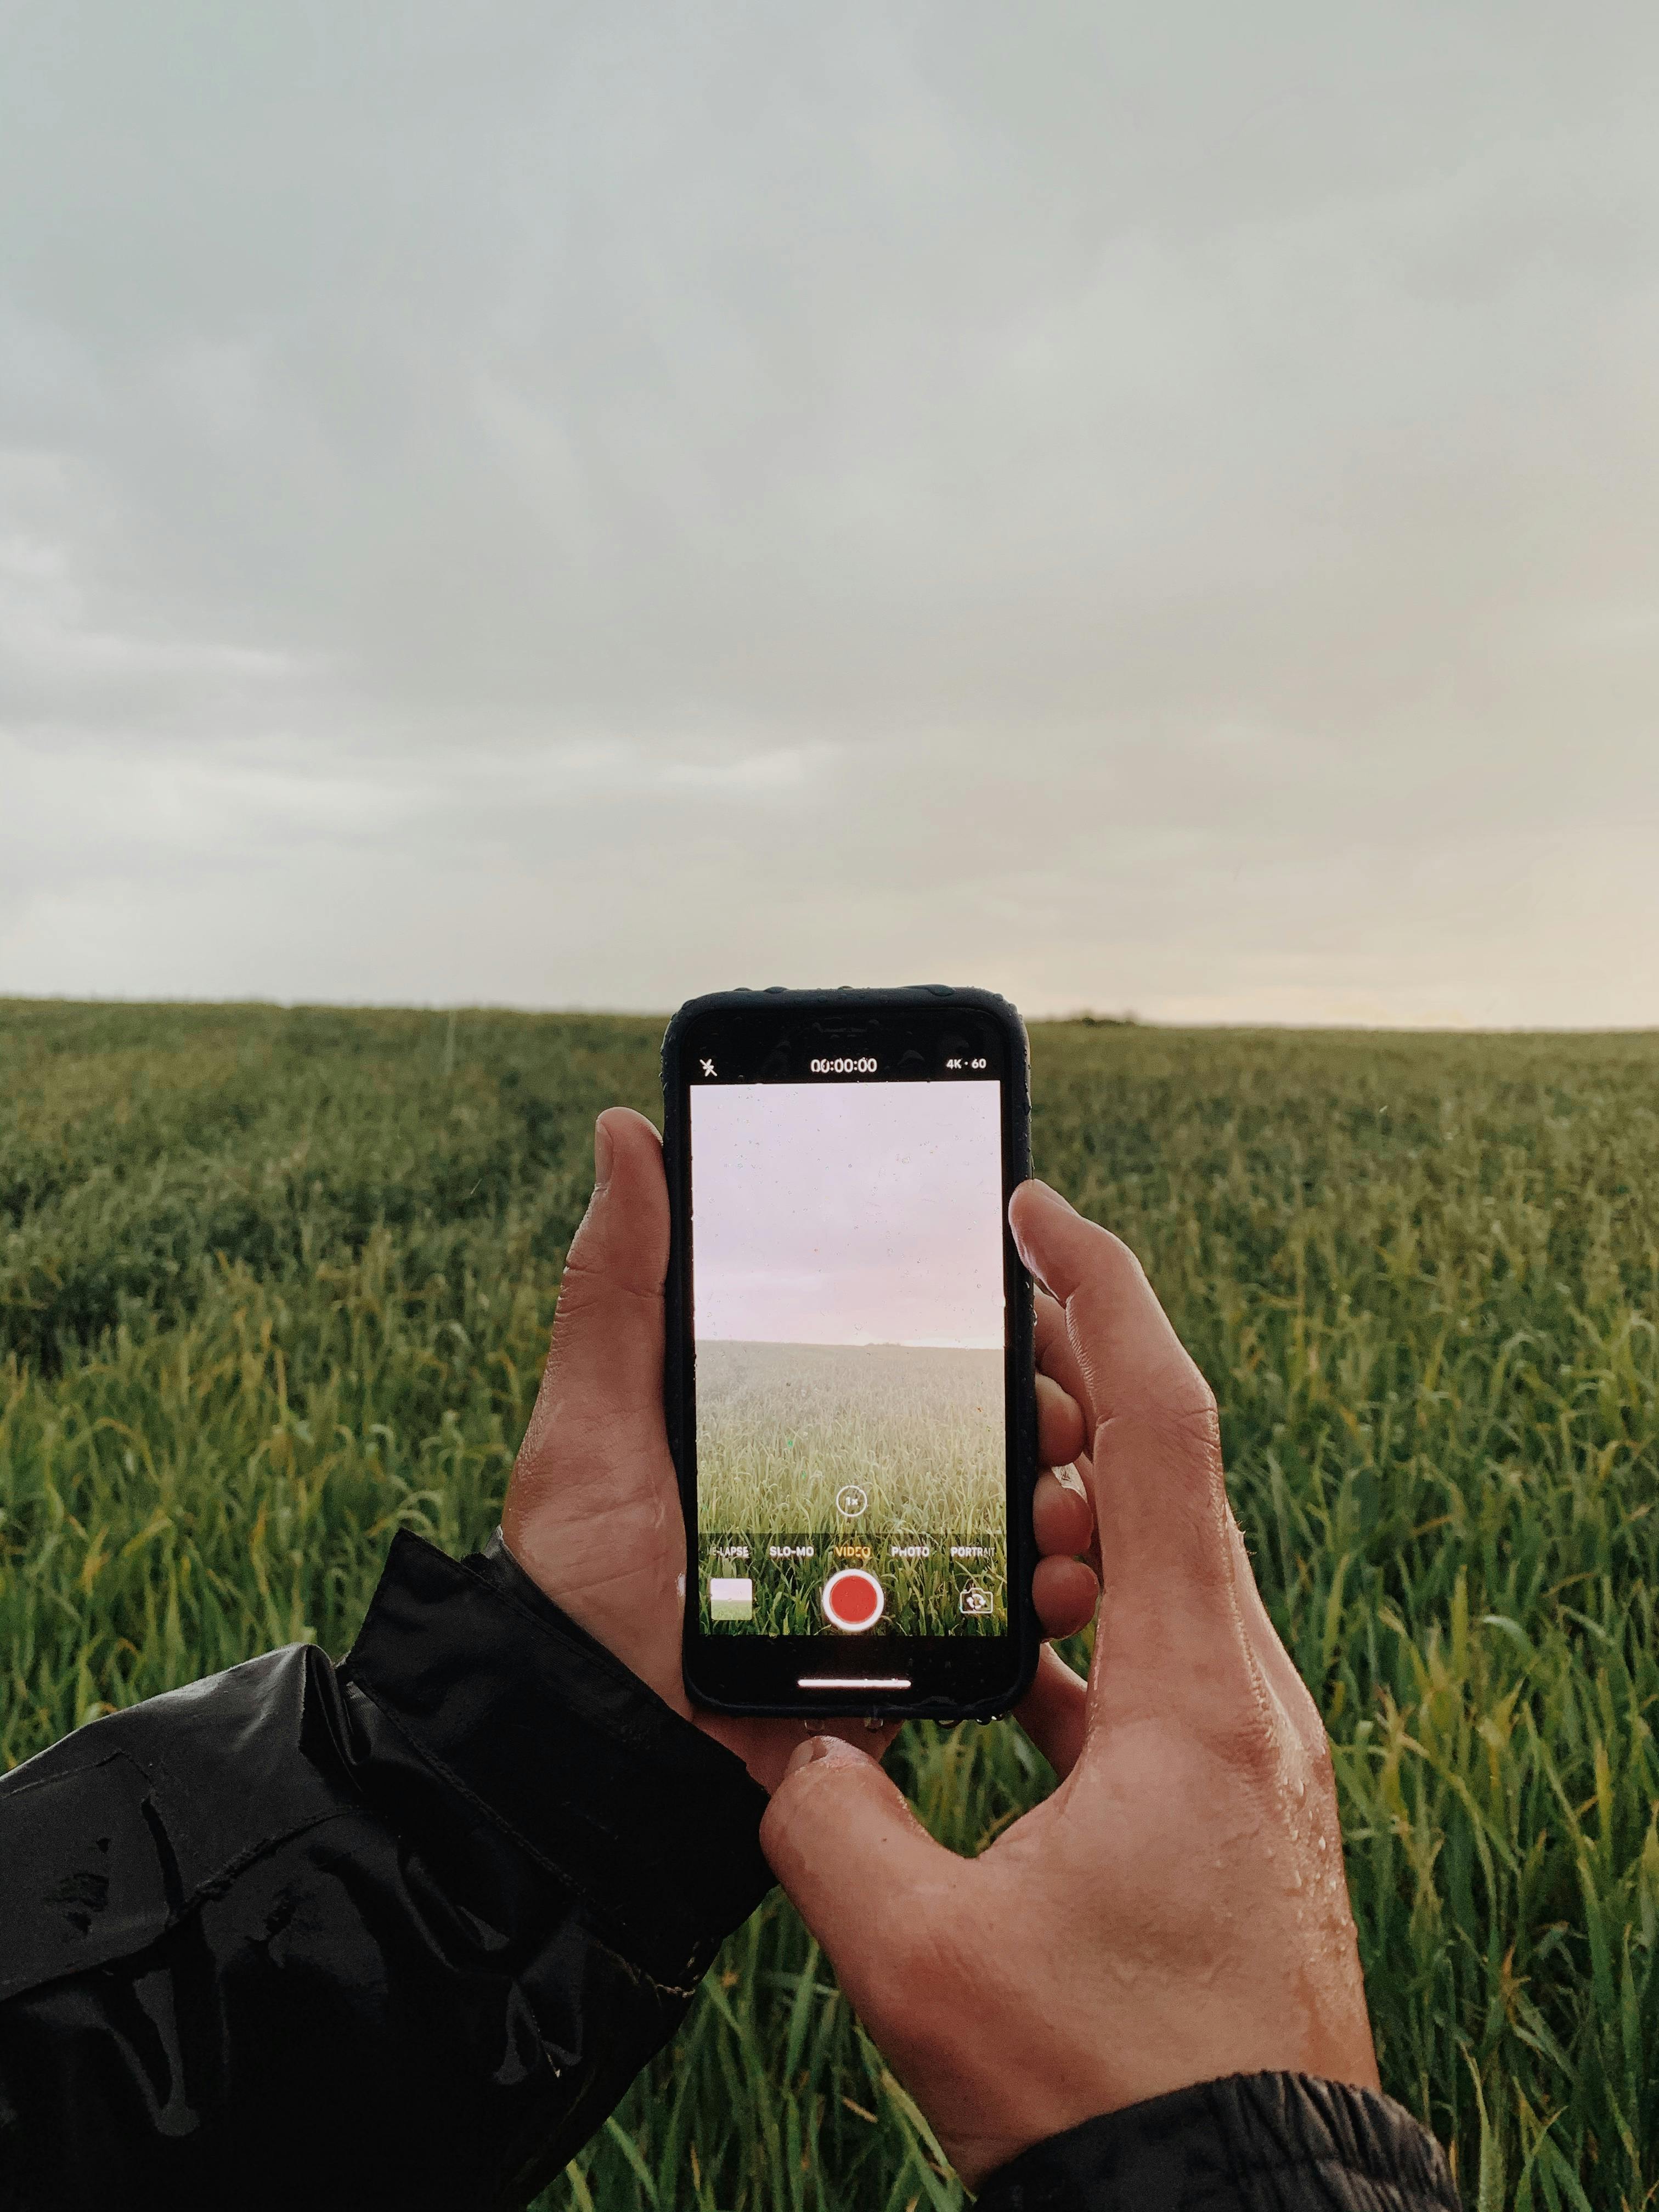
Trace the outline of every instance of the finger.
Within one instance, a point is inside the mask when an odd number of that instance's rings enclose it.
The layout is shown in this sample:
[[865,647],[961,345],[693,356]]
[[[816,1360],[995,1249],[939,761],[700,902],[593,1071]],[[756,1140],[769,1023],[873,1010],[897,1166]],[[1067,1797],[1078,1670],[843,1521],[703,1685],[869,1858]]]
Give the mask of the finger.
[[594,1136],[595,1182],[592,1196],[566,1260],[566,1280],[574,1273],[617,1297],[660,1297],[666,1271],[669,1231],[668,1196],[659,1133],[647,1117],[626,1108],[611,1108],[597,1116]]
[[1047,1469],[1038,1478],[1033,1495],[1033,1523],[1038,1551],[1043,1555],[1079,1556],[1087,1552],[1094,1538],[1093,1517],[1089,1500],[1073,1468],[1067,1468],[1064,1473],[1079,1486],[1075,1489],[1063,1483],[1059,1470]]
[[[1036,1342],[1040,1389],[1044,1373],[1057,1382],[1080,1410],[1084,1425],[1084,1443],[1064,1462],[1056,1454],[1047,1460],[1058,1481],[1090,1503],[1091,1528],[1086,1545],[1079,1546],[1099,1572],[1098,1528],[1093,1519],[1091,1449],[1097,1425],[1094,1401],[1067,1328],[1066,1309],[1042,1290],[1036,1297]],[[1039,1544],[1044,1551],[1060,1547]]]
[[1062,1638],[1079,1632],[1093,1619],[1101,1590],[1093,1568],[1079,1559],[1054,1557],[1039,1560],[1032,1574],[1032,1600],[1047,1638]]
[[1083,1218],[1047,1185],[1028,1181],[1017,1190],[1010,1204],[1010,1223],[1023,1260],[1043,1280],[1064,1311],[1066,1333],[1097,1422],[1138,1409],[1162,1412],[1213,1406],[1206,1385],[1166,1316],[1134,1255],[1115,1235]]
[[781,1884],[833,1963],[854,2005],[862,2010],[871,1977],[890,1976],[893,1960],[913,1948],[906,1940],[917,1924],[916,1899],[926,1899],[929,1919],[938,1911],[939,1886],[961,1878],[963,1863],[927,1835],[902,1794],[875,1761],[836,1738],[823,1735],[796,1753],[762,1820],[761,1844]]
[[1225,1680],[1236,1686],[1248,1673],[1244,1632],[1237,1599],[1213,1398],[1161,1308],[1133,1253],[1110,1233],[1082,1218],[1047,1187],[1027,1182],[1014,1194],[1009,1218],[1022,1255],[1065,1304],[1066,1329],[1100,1420],[1092,1442],[1091,1489],[1103,1572],[1103,1634],[1117,1665],[1094,1672],[1149,1697],[1207,1693]]
[[1044,1646],[1030,1690],[1015,1711],[1015,1718],[1062,1781],[1071,1772],[1083,1745],[1088,1706],[1087,1684],[1053,1649]]
[[1067,1328],[1065,1307],[1045,1291],[1038,1291],[1035,1300],[1036,1352],[1038,1372],[1050,1376],[1081,1407],[1086,1438],[1091,1438],[1098,1419],[1085,1377]]
[[1084,1449],[1086,1440],[1082,1410],[1069,1393],[1047,1374],[1040,1372],[1036,1376],[1039,1464],[1046,1468],[1070,1464]]
[[899,1734],[899,1723],[884,1721],[874,1725],[856,1717],[806,1720],[746,1718],[701,1711],[695,1716],[703,1732],[744,1759],[753,1779],[769,1794],[778,1787],[793,1757],[816,1735],[833,1735],[872,1759],[881,1759]]
[[[668,1200],[659,1139],[648,1121],[626,1109],[603,1113],[595,1127],[595,1188],[567,1259],[560,1288],[550,1355],[503,1511],[503,1533],[514,1555],[547,1587],[546,1575],[577,1569],[574,1547],[583,1524],[596,1538],[604,1533],[605,1516],[621,1511],[647,1520],[666,1514],[673,1482],[662,1411],[663,1292],[669,1234]],[[607,1540],[617,1560],[633,1556],[618,1527]],[[564,1550],[562,1562],[543,1557],[556,1537]],[[557,1493],[556,1529],[543,1510]],[[617,1489],[623,1469],[635,1478],[625,1497]]]
[[[1044,1472],[1052,1474],[1056,1484],[1087,1505],[1089,1512],[1089,1532],[1086,1542],[1078,1547],[1079,1554],[1093,1566],[1098,1576],[1101,1564],[1098,1522],[1094,1511],[1094,1474],[1092,1462],[1087,1454],[1080,1454],[1070,1466],[1057,1466]],[[1042,1546],[1044,1551],[1059,1547]]]
[[880,1759],[899,1735],[902,1723],[896,1721],[873,1722],[859,1717],[843,1716],[804,1724],[806,1735],[832,1735],[869,1758]]
[[550,1357],[521,1457],[538,1455],[551,1431],[600,1423],[609,1431],[635,1417],[660,1426],[663,1292],[669,1239],[668,1198],[658,1134],[643,1115],[616,1108],[599,1115],[595,1129],[596,1187],[570,1249],[561,1280]]

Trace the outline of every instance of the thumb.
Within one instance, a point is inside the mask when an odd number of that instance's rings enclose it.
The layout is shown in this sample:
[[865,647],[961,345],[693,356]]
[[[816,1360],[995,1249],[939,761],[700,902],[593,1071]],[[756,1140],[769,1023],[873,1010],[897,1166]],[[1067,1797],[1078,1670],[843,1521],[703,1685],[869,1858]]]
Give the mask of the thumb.
[[812,1737],[796,1751],[762,1821],[761,1844],[779,1881],[833,1964],[854,2006],[874,2020],[882,1990],[893,1984],[899,1960],[915,1953],[940,1914],[956,1914],[957,1892],[969,1866],[928,1837],[905,1798],[873,1759],[836,1737]]
[[611,1459],[620,1445],[646,1442],[626,1432],[643,1422],[654,1437],[661,1432],[662,1299],[669,1241],[668,1200],[659,1139],[649,1121],[628,1109],[611,1109],[599,1116],[594,1130],[596,1186],[562,1269],[548,1366],[520,1457],[520,1466],[535,1466],[554,1437],[570,1455],[602,1442]]
[[[652,1124],[630,1110],[612,1109],[599,1116],[595,1133],[596,1187],[563,1268],[548,1364],[503,1506],[501,1528],[509,1551],[550,1595],[581,1613],[580,1595],[593,1581],[616,1581],[620,1561],[663,1572],[671,1553],[678,1572],[683,1553],[662,1406],[663,1293],[669,1238],[668,1200],[659,1142]],[[678,1604],[664,1612],[678,1636]]]

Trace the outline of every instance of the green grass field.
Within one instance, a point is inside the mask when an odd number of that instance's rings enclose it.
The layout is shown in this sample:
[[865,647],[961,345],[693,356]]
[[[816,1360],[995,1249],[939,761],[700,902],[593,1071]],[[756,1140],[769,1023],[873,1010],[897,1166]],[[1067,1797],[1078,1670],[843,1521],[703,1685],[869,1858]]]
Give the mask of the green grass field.
[[[1000,1632],[1006,1626],[1006,1464],[1002,1352],[896,1346],[799,1345],[700,1341],[696,1352],[698,1498],[705,1572],[747,1571],[756,1585],[753,1621],[715,1627],[703,1596],[703,1627],[722,1633],[823,1634],[817,1599],[826,1567],[825,1538],[863,1547],[869,1556],[844,1559],[874,1571],[888,1592],[884,1626],[899,1633]],[[767,1536],[814,1539],[811,1561],[769,1561],[765,1553]],[[958,1595],[970,1578],[992,1602],[989,1613],[964,1621]],[[983,1565],[953,1566],[947,1545],[971,1540],[989,1553]],[[837,1510],[837,1495],[849,1483],[863,1488],[868,1505],[851,1519]],[[927,1559],[894,1558],[890,1540],[931,1539]],[[721,1540],[744,1539],[752,1558],[733,1570]]]
[[[1470,2205],[1637,2207],[1659,2185],[1659,1663],[1654,1610],[1659,1587],[1659,1039],[1191,1033],[1072,1024],[1034,1034],[1038,1167],[1133,1244],[1218,1393],[1236,1500],[1271,1610],[1322,1703],[1334,1740],[1354,1896],[1386,2083],[1451,2144]],[[298,1636],[346,1649],[395,1526],[463,1548],[487,1532],[533,1391],[564,1250],[587,1193],[592,1114],[615,1099],[654,1111],[657,1024],[642,1020],[0,1004],[0,1753],[13,1764],[84,1718]],[[801,1929],[776,1899],[730,1943],[683,2033],[550,2200],[604,2209],[944,2208],[958,2201],[913,2109],[859,2033]],[[896,1756],[927,1820],[961,1848],[980,1846],[1044,1788],[1044,1770],[1011,1728],[918,1733]]]

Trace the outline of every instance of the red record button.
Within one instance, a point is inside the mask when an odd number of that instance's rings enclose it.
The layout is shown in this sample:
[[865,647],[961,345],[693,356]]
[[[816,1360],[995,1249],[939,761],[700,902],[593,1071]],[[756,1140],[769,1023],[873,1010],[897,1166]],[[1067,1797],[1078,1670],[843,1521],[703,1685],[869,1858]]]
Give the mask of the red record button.
[[885,1598],[883,1587],[874,1576],[861,1569],[849,1568],[835,1573],[825,1584],[821,1595],[823,1612],[832,1626],[847,1632],[860,1632],[872,1628],[884,1613]]

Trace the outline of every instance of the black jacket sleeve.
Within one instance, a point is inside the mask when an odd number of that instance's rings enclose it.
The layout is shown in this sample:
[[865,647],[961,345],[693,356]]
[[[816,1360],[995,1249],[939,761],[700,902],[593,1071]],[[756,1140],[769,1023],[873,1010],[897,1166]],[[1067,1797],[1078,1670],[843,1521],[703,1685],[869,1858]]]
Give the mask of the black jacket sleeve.
[[1371,2092],[1295,2075],[1262,2073],[1203,2083],[1097,2118],[1035,2146],[991,2176],[977,2200],[977,2212],[1458,2212],[1458,2197],[1437,2143],[1398,2105]]
[[498,1548],[459,1563],[399,1534],[356,1648],[337,1669],[314,1647],[292,1647],[89,1725],[0,1780],[0,2203],[65,2212],[153,2206],[485,2208],[522,2204],[600,2124],[640,2067],[675,2029],[717,1947],[771,1885],[756,1838],[763,1797],[738,1761],[678,1717],[547,1601]]
[[[90,1725],[0,1780],[0,2203],[23,2212],[141,2208],[510,2208],[533,2194],[602,2122],[641,2064],[672,2033],[723,1935],[745,1917],[770,1883],[756,1838],[763,1798],[738,1762],[678,1717],[544,1597],[496,1546],[462,1564],[400,1535],[356,1648],[337,1670],[313,1647],[294,1647]],[[1417,2212],[1457,2204],[1437,2147],[1386,2099],[1278,2075],[1211,2083],[1088,2123],[1023,2154],[987,2183],[980,2212]]]

